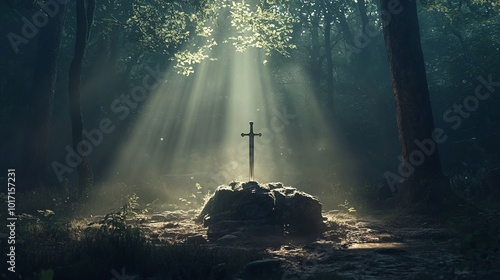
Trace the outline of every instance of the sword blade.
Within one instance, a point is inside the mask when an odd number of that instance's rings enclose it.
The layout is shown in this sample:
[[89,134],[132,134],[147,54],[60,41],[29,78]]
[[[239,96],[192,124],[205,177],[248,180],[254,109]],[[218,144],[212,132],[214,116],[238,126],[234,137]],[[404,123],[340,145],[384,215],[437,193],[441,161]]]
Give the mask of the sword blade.
[[244,133],[240,133],[242,137],[249,136],[249,158],[250,176],[250,181],[253,181],[254,179],[254,136],[262,136],[262,134],[260,133],[254,133],[253,130],[253,122],[250,122],[250,131],[248,134]]
[[250,181],[253,181],[254,179],[254,136],[250,134],[249,154],[250,174]]

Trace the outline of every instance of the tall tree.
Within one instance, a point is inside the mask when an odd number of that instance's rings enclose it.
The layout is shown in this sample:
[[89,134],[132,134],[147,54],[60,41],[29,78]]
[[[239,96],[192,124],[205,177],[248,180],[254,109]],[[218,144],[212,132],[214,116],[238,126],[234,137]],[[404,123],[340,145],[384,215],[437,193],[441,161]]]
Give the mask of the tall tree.
[[365,0],[358,0],[357,3],[360,16],[361,20],[361,30],[363,31],[365,27],[367,27],[369,23],[369,22]]
[[334,75],[334,71],[333,48],[336,43],[333,39],[338,34],[334,28],[337,22],[335,13],[340,9],[338,3],[329,1],[319,0],[315,1],[298,1],[290,5],[293,12],[298,19],[299,24],[302,25],[303,33],[310,35],[310,41],[303,46],[308,50],[309,74],[312,89],[314,90],[314,94],[319,103],[323,105],[323,111],[329,118],[334,115],[335,106],[334,101],[334,88],[335,84]]
[[[385,18],[383,29],[390,69],[393,93],[395,99],[398,130],[405,181],[401,197],[407,206],[424,207],[421,209],[434,209],[443,205],[448,197],[446,180],[442,172],[437,145],[432,136],[444,137],[437,135],[433,135],[434,125],[425,68],[423,53],[421,47],[419,25],[417,13],[416,1],[410,0],[400,0],[401,5],[399,9],[395,9],[393,0],[381,0],[381,9],[386,13],[392,11],[391,16]],[[422,142],[426,143],[427,149],[432,152],[425,153],[422,149]]]
[[327,92],[327,99],[326,106],[327,104],[327,109],[332,115],[334,112],[335,106],[333,98],[334,98],[334,66],[332,54],[332,43],[331,36],[332,28],[333,14],[332,16],[333,5],[324,4],[326,5],[324,15],[325,21],[324,40],[326,63],[326,70]]
[[321,92],[322,68],[322,59],[320,46],[319,33],[319,28],[320,15],[314,15],[310,17],[311,27],[310,26],[311,39],[311,45],[309,51],[309,56],[310,66],[309,73],[311,81],[312,87],[315,96],[317,100],[322,100]]
[[45,27],[40,29],[37,48],[37,53],[34,65],[34,74],[30,100],[30,117],[27,121],[23,157],[23,167],[25,175],[21,177],[26,180],[23,184],[23,189],[33,189],[41,186],[46,183],[48,166],[48,155],[49,139],[51,128],[54,94],[57,70],[57,62],[59,54],[62,32],[67,13],[67,4],[60,4],[58,12],[50,19]]
[[79,184],[80,191],[85,192],[93,185],[93,175],[91,165],[88,157],[91,147],[88,147],[87,143],[84,139],[83,134],[84,126],[80,102],[80,92],[82,65],[93,20],[95,8],[95,0],[78,0],[76,3],[76,13],[77,25],[74,56],[71,62],[69,73],[69,108],[72,127],[72,136],[73,148],[81,158],[81,162],[78,166]]

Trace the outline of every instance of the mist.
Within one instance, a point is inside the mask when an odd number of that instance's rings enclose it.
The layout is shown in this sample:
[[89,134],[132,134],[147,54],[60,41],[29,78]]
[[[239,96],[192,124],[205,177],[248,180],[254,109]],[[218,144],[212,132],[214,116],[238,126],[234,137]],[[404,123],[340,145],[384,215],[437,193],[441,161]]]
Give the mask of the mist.
[[496,279],[499,262],[500,141],[499,54],[499,5],[480,0],[420,1],[405,0],[309,1],[226,1],[94,0],[46,1],[4,1],[0,3],[0,130],[0,182],[5,188],[0,191],[6,210],[0,217],[7,221],[8,233],[0,233],[4,252],[0,260],[8,263],[7,279],[109,279],[129,276],[145,279],[377,279]]

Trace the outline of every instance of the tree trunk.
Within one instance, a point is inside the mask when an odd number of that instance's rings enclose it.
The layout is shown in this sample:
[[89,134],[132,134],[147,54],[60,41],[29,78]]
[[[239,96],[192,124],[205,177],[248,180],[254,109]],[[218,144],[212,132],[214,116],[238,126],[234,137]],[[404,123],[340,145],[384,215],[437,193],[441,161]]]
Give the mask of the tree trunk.
[[110,50],[108,59],[109,69],[114,72],[111,73],[117,73],[116,68],[117,63],[118,59],[119,42],[120,34],[120,27],[118,26],[114,26],[112,30],[112,32],[110,36]]
[[311,55],[310,64],[310,75],[315,96],[319,104],[323,103],[322,102],[321,87],[321,81],[322,65],[320,52],[319,33],[319,17],[315,16],[312,21],[311,34],[311,41],[312,43],[310,57]]
[[354,41],[354,36],[352,35],[351,28],[349,28],[349,24],[347,24],[347,20],[344,13],[343,9],[339,9],[337,13],[337,19],[336,24],[337,22],[337,28],[341,31],[344,38],[344,41],[346,45],[346,49],[347,53],[350,57],[349,58],[354,55],[359,53],[361,51],[355,46]]
[[347,20],[345,14],[343,10],[339,10],[337,13],[337,20],[338,18],[337,24],[339,29],[342,33],[344,37],[344,39],[349,48],[356,49],[352,51],[356,53],[358,53],[359,52],[355,46],[354,41],[354,37],[347,22]]
[[81,73],[83,60],[91,27],[93,16],[93,12],[95,8],[95,1],[78,0],[76,3],[77,7],[76,15],[77,21],[77,31],[75,45],[75,51],[73,59],[70,66],[69,75],[69,92],[70,114],[72,129],[73,150],[81,157],[81,162],[78,166],[79,183],[80,195],[86,195],[93,182],[93,177],[91,165],[88,156],[94,147],[89,147],[89,142],[84,140],[83,134],[84,126],[81,110],[80,98]]
[[470,65],[473,65],[471,57],[464,39],[462,35],[459,30],[450,24],[449,28],[450,28],[451,33],[458,39],[462,48],[466,62]]
[[[359,55],[354,60],[354,64],[359,70],[360,76],[365,77],[371,77],[368,67],[366,67],[367,62],[370,60],[372,47],[373,48],[376,44],[368,42],[369,44],[359,50]],[[357,3],[360,16],[361,20],[361,27],[360,31],[359,36],[367,38],[366,30],[371,29],[366,7],[364,0],[358,0]],[[367,39],[372,41],[373,39]]]
[[321,57],[320,53],[321,53],[319,41],[319,19],[316,15],[312,20],[311,25],[311,61],[311,71],[310,71],[313,84],[313,87],[318,98],[320,97],[321,79]]
[[361,32],[363,32],[365,28],[369,23],[369,21],[367,13],[366,5],[364,0],[357,0],[357,3],[360,15],[361,21]]
[[[384,34],[388,57],[393,90],[396,106],[397,121],[402,160],[405,167],[402,176],[405,180],[403,191],[401,196],[406,206],[430,208],[440,207],[446,198],[443,190],[446,186],[446,180],[443,175],[436,142],[433,138],[434,125],[426,76],[423,53],[421,47],[416,2],[411,0],[401,0],[402,9],[400,13],[391,15],[391,21],[384,24]],[[391,0],[381,0],[381,9],[388,12],[395,7],[387,7]],[[434,144],[427,144],[427,153],[417,143],[430,142]]]
[[333,116],[334,114],[334,103],[333,99],[334,91],[334,82],[333,63],[332,52],[331,31],[332,25],[331,25],[333,18],[330,9],[330,7],[326,7],[325,12],[325,29],[324,38],[325,54],[327,63],[326,67],[327,67],[326,71],[327,91],[326,97],[327,99],[326,104],[328,113]]
[[40,29],[40,33],[38,41],[37,52],[34,65],[34,74],[31,95],[29,99],[31,103],[30,108],[30,117],[27,121],[22,165],[24,170],[22,188],[26,190],[31,190],[46,184],[47,180],[49,139],[50,135],[55,85],[57,73],[57,63],[59,52],[63,26],[66,19],[67,11],[67,5],[61,4],[57,13],[49,21],[46,27]]

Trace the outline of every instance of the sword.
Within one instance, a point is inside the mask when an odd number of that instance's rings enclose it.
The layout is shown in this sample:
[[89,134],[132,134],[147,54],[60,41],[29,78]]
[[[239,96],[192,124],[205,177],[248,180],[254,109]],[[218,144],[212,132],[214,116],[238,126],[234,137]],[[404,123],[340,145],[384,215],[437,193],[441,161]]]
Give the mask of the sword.
[[254,133],[253,130],[253,122],[250,122],[250,132],[246,134],[245,133],[241,133],[241,135],[242,137],[247,136],[249,136],[249,155],[250,175],[250,181],[253,181],[254,179],[254,136],[258,136],[261,137],[262,135],[262,133]]

